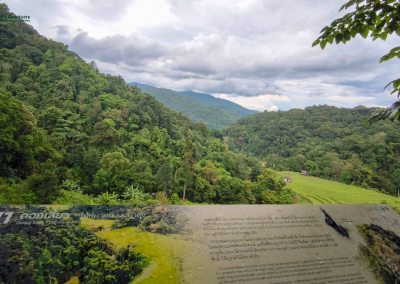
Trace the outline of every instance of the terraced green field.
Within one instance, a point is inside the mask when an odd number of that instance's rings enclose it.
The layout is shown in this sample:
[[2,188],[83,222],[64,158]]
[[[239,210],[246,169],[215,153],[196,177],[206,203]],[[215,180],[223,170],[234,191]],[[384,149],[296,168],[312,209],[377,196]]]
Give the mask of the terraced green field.
[[[292,178],[292,182],[288,186],[293,189],[293,191],[299,195],[304,197],[309,201],[308,203],[317,204],[363,204],[367,203],[374,204],[378,204],[385,203],[389,205],[398,212],[400,211],[400,198],[395,197],[372,190],[365,189],[333,181],[326,180],[309,176],[303,176],[299,173],[286,171],[281,173],[283,178],[285,176],[289,176]],[[303,200],[304,201],[298,203],[307,203]]]

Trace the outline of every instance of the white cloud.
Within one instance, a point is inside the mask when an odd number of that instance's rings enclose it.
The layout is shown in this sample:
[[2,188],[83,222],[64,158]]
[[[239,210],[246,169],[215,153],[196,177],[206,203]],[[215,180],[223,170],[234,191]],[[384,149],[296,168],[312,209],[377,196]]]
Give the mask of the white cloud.
[[367,101],[371,101],[376,99],[372,97],[352,96],[350,97],[344,96],[346,97],[338,96],[330,96],[326,98],[327,100],[343,102],[352,103],[363,103]]
[[[226,94],[228,98],[244,106],[258,110],[300,108],[314,104],[329,104],[350,107],[360,104],[389,105],[395,98],[382,91],[384,84],[398,77],[394,75],[398,70],[396,61],[379,64],[379,58],[395,46],[400,45],[400,39],[394,34],[385,41],[365,40],[358,36],[346,44],[327,46],[324,51],[317,47],[311,48],[311,44],[318,36],[321,29],[349,11],[337,12],[344,0],[321,1],[307,0],[298,1],[294,0],[268,1],[256,0],[155,0],[151,1],[141,0],[75,0],[71,1],[61,0],[20,0],[7,3],[14,13],[30,15],[32,25],[43,35],[63,42],[87,61],[96,60],[101,72],[122,75],[127,82],[135,81],[176,90],[191,90],[214,94]],[[277,97],[289,99],[278,101]]]
[[225,99],[236,103],[245,107],[246,108],[255,110],[260,111],[268,110],[269,111],[276,111],[280,108],[275,103],[288,102],[291,100],[287,96],[273,95],[262,95],[250,97],[238,96],[233,96],[226,94],[212,94],[216,97]]

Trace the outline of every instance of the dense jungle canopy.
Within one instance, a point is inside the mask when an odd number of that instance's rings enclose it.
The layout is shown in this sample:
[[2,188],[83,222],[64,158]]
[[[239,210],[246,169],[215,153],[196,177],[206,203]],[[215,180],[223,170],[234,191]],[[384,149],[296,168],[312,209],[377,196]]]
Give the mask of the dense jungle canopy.
[[[231,152],[221,140],[223,135],[217,130],[211,130],[202,122],[192,123],[186,116],[166,108],[153,97],[140,91],[137,87],[127,85],[122,76],[113,76],[100,73],[95,62],[87,63],[65,45],[42,36],[29,25],[21,21],[0,22],[0,175],[2,179],[0,203],[51,203],[62,194],[61,186],[67,190],[79,190],[85,194],[96,196],[113,192],[122,196],[130,186],[150,194],[162,191],[169,196],[175,193],[180,197],[196,202],[227,203],[260,203],[262,191],[272,189],[277,197],[283,195],[281,202],[291,202],[282,189],[284,185],[273,172],[264,171],[264,178],[249,180],[252,168],[262,166],[257,159]],[[4,4],[0,4],[0,15],[9,15],[9,8]]]

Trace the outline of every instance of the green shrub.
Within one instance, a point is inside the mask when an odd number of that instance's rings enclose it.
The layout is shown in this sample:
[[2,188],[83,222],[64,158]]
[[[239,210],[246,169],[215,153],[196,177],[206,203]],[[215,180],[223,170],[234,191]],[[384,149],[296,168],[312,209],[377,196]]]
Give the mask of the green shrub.
[[131,199],[138,201],[146,201],[152,199],[152,198],[151,194],[145,193],[141,191],[138,187],[135,188],[134,189],[132,185],[131,186],[127,188],[127,189],[122,195],[123,198],[127,200],[133,200]]
[[61,186],[63,189],[83,194],[83,189],[81,189],[79,185],[74,183],[73,181],[66,179],[68,180],[63,181],[63,184]]
[[99,201],[100,205],[108,205],[112,203],[116,203],[119,196],[120,195],[115,194],[115,192],[112,193],[114,194],[109,194],[108,191],[106,193],[102,193],[104,194],[98,196]]
[[173,193],[170,199],[171,203],[174,204],[178,204],[179,202],[179,197],[177,193]]
[[283,188],[279,193],[279,195],[277,199],[277,203],[280,204],[293,204],[293,199],[294,195],[293,191],[289,188]]
[[35,204],[37,199],[34,193],[30,191],[29,190],[26,182],[21,184],[12,184],[10,185],[0,178],[0,204],[8,205],[9,204]]
[[63,189],[61,191],[61,196],[54,201],[53,204],[60,205],[82,205],[97,204],[99,203],[97,198],[93,198],[85,194],[72,191],[68,191]]
[[264,190],[261,194],[261,200],[262,204],[276,204],[277,202],[277,198],[276,193],[270,190]]
[[40,172],[29,177],[27,180],[29,190],[33,192],[37,198],[37,202],[41,204],[51,204],[55,200],[61,195],[60,187],[58,184],[58,179],[55,173],[55,165],[51,160],[47,160],[46,162],[40,165]]

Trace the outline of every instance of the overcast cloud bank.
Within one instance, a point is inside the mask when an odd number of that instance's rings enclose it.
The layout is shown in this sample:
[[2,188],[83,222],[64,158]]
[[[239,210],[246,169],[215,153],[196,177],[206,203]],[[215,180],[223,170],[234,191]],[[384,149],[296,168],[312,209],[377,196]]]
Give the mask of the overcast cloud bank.
[[211,94],[217,97],[231,100],[247,108],[259,111],[298,108],[316,104],[326,104],[344,107],[352,107],[362,104],[368,106],[389,106],[395,99],[388,90],[383,93],[383,87],[392,80],[398,78],[398,67],[396,59],[379,65],[379,58],[394,47],[400,45],[400,38],[394,34],[385,41],[378,40],[373,43],[371,37],[365,40],[359,36],[346,44],[328,46],[323,51],[318,47],[311,48],[311,44],[319,35],[321,29],[348,11],[337,13],[344,0],[325,1],[321,0],[239,1],[152,0],[120,1],[35,1],[22,0],[5,2],[15,14],[26,14],[31,16],[31,24],[43,35],[66,44],[86,61],[96,60],[101,72],[123,75],[127,83],[133,81],[180,91],[189,90]]

